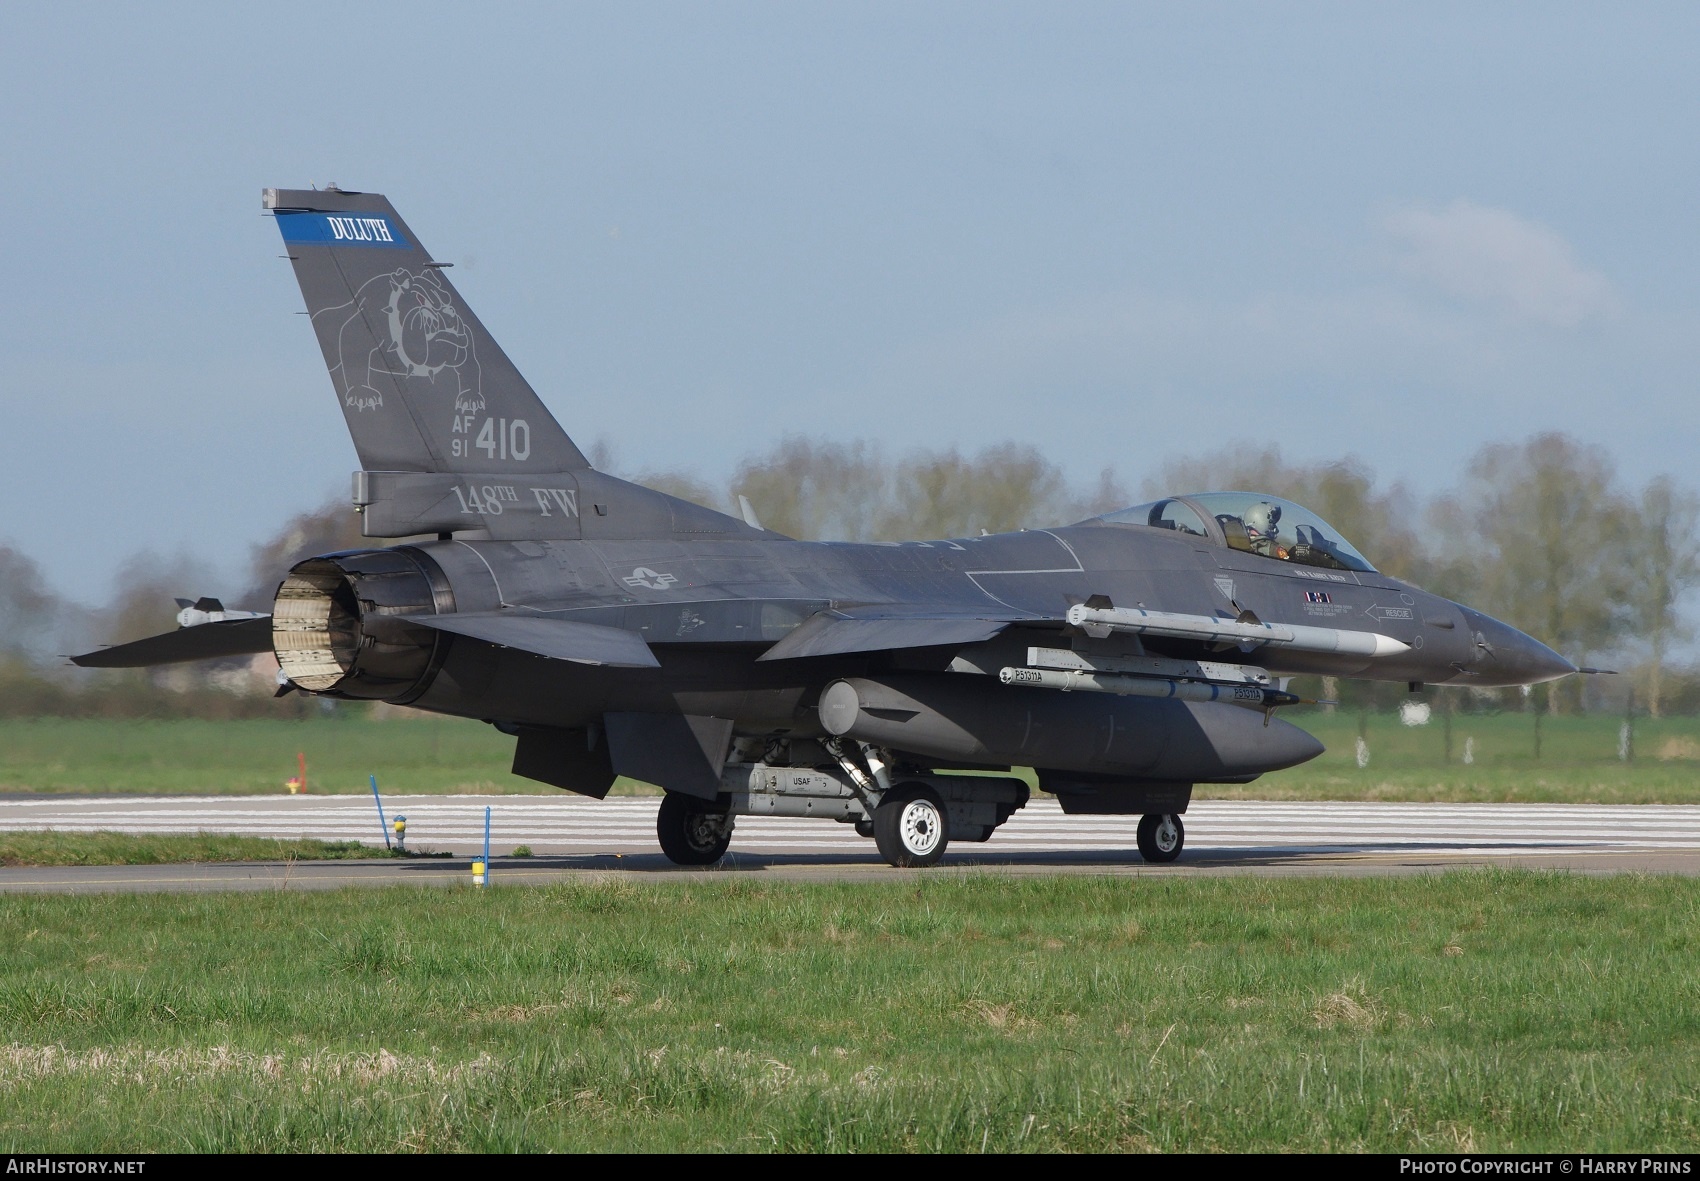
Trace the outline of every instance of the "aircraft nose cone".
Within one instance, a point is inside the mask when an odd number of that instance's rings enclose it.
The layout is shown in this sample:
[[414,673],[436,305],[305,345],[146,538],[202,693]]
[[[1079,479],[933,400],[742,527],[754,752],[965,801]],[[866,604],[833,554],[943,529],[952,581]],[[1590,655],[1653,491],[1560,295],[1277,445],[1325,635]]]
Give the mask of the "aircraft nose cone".
[[1465,610],[1464,614],[1471,631],[1475,649],[1469,675],[1458,679],[1462,682],[1487,687],[1528,685],[1560,679],[1578,671],[1573,663],[1536,639],[1502,622],[1475,611]]
[[1526,635],[1521,635],[1525,648],[1518,656],[1525,670],[1524,678],[1527,684],[1556,680],[1577,673],[1579,669],[1572,662],[1552,649]]

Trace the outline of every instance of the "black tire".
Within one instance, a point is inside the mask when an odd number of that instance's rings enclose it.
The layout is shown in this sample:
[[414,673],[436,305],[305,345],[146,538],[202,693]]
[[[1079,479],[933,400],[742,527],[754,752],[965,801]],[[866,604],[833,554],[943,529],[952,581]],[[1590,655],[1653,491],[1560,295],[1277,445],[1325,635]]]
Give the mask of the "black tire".
[[1184,845],[1185,834],[1181,816],[1174,814],[1150,814],[1142,817],[1137,827],[1137,842],[1140,853],[1145,861],[1155,863],[1173,862],[1179,857]]
[[868,819],[863,819],[855,821],[854,828],[857,835],[865,839],[870,839],[874,837],[875,833],[873,821]]
[[946,808],[938,794],[925,785],[913,784],[892,789],[875,810],[873,818],[873,835],[880,854],[891,866],[902,868],[919,868],[934,865],[942,858],[949,841],[949,822]]
[[669,860],[678,865],[695,866],[711,865],[720,860],[728,849],[734,823],[731,815],[715,811],[703,802],[669,791],[663,798],[657,814],[657,836],[662,850]]

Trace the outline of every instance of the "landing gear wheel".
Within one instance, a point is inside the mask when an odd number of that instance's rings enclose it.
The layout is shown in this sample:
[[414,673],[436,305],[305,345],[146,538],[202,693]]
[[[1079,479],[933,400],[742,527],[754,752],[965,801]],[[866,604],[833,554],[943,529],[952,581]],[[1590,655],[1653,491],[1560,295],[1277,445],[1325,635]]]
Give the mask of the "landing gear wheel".
[[891,790],[875,810],[873,818],[873,835],[880,854],[891,866],[903,868],[932,866],[942,858],[949,840],[948,814],[941,799],[932,789],[922,785],[911,785]]
[[1137,828],[1137,844],[1144,861],[1155,863],[1173,862],[1180,856],[1184,843],[1184,827],[1180,816],[1173,814],[1150,814],[1142,817]]
[[873,821],[868,819],[861,819],[854,822],[854,830],[858,836],[869,840],[875,836],[875,832]]
[[663,798],[657,816],[657,836],[663,852],[674,864],[692,866],[711,865],[721,859],[728,849],[734,824],[733,818],[727,813],[714,811],[704,802],[669,791]]

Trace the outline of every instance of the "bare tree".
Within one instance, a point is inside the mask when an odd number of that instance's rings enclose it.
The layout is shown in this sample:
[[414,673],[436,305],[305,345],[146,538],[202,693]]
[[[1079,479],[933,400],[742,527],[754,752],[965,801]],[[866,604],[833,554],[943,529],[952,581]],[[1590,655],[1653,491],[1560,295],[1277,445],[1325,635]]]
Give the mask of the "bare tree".
[[54,639],[59,614],[57,601],[35,561],[13,547],[0,545],[0,656],[14,660],[33,660],[49,649]]
[[1416,500],[1401,485],[1379,490],[1368,466],[1354,458],[1298,465],[1284,461],[1279,447],[1240,447],[1223,452],[1170,460],[1144,486],[1148,497],[1227,489],[1264,492],[1289,499],[1318,514],[1381,569],[1398,577],[1415,579],[1425,570],[1425,553],[1418,527],[1421,515]]
[[1655,477],[1641,493],[1638,515],[1629,531],[1627,587],[1633,636],[1647,648],[1644,676],[1648,708],[1654,718],[1661,715],[1665,668],[1672,644],[1692,636],[1677,610],[1681,600],[1700,580],[1700,498],[1677,487],[1670,476]]
[[1030,445],[1004,442],[967,455],[956,449],[887,455],[865,440],[843,443],[789,437],[767,454],[746,459],[734,476],[733,491],[748,496],[765,526],[803,539],[878,541],[974,536],[980,533],[1063,524],[1125,504],[1126,498],[1110,471],[1103,472],[1094,487],[1081,491],[1070,488],[1060,469]]
[[598,438],[590,447],[587,456],[596,470],[625,479],[666,494],[720,511],[726,511],[729,506],[724,497],[708,482],[688,471],[676,469],[662,469],[631,472],[620,463],[616,449],[606,438]]
[[1064,517],[1071,522],[1084,519],[1131,506],[1136,498],[1121,482],[1114,467],[1105,466],[1091,486],[1080,490],[1068,504]]
[[170,555],[144,551],[131,555],[122,562],[114,579],[116,589],[112,598],[101,613],[104,638],[107,643],[123,643],[168,631],[176,626],[177,597],[195,598],[214,591],[211,572],[204,563],[185,553]]
[[280,578],[291,566],[309,557],[343,550],[397,544],[394,540],[365,538],[361,532],[361,520],[347,497],[333,497],[315,509],[293,516],[273,537],[250,547],[250,587],[237,601],[227,605],[269,612]]
[[1003,443],[966,457],[956,450],[911,453],[897,463],[892,500],[877,527],[876,534],[882,540],[955,537],[1011,531],[1026,527],[1062,524],[1069,513],[1070,496],[1060,470],[1030,445]]
[[[688,472],[676,471],[655,471],[640,473],[629,478],[636,483],[671,496],[723,512],[729,508],[723,497],[707,482]],[[735,507],[732,514],[737,515]]]
[[843,443],[788,437],[766,454],[745,459],[733,478],[733,491],[749,497],[764,526],[803,540],[875,541],[890,509],[892,479],[890,466],[865,440]]
[[[1479,605],[1579,661],[1612,642],[1626,622],[1620,583],[1634,513],[1617,489],[1612,464],[1604,451],[1557,433],[1542,433],[1516,445],[1496,444],[1482,449],[1469,464],[1463,501],[1470,505],[1474,537],[1455,539],[1460,548],[1476,549],[1484,558]],[[1549,691],[1550,708],[1557,710],[1561,694]]]

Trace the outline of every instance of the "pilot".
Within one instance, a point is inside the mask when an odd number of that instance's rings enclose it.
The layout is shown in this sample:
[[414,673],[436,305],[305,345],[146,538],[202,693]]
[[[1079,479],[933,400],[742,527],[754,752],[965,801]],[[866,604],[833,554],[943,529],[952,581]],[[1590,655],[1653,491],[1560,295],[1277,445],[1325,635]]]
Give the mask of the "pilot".
[[1282,511],[1280,506],[1262,500],[1247,509],[1242,518],[1250,540],[1252,552],[1284,560],[1289,559],[1289,551],[1278,540],[1278,525]]

